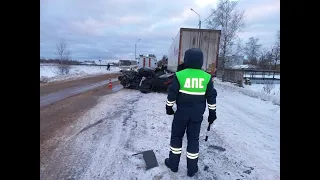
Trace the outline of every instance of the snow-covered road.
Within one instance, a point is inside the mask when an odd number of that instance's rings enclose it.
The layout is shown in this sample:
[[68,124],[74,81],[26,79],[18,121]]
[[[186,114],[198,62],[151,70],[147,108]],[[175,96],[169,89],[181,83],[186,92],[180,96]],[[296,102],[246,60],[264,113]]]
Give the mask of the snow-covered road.
[[[89,111],[74,124],[60,129],[59,135],[50,139],[41,145],[43,146],[54,141],[59,143],[50,156],[41,159],[41,171],[40,178],[44,180],[63,179],[89,180],[94,179],[136,179],[140,180],[163,179],[191,179],[186,176],[186,138],[184,139],[182,157],[178,173],[174,173],[165,167],[163,162],[169,152],[169,144],[172,116],[165,115],[165,108],[166,94],[153,93],[143,94],[138,91],[125,89],[100,99],[100,103]],[[215,179],[224,180],[249,179],[270,180],[280,179],[280,106],[275,105],[270,102],[247,96],[237,92],[226,89],[222,86],[215,85],[218,92],[217,105],[217,119],[213,126],[207,142],[203,140],[207,125],[207,112],[205,113],[200,136],[199,173],[192,179]],[[145,163],[141,155],[132,156],[132,154],[150,149],[154,150],[156,156],[159,163],[159,167],[145,171]]]

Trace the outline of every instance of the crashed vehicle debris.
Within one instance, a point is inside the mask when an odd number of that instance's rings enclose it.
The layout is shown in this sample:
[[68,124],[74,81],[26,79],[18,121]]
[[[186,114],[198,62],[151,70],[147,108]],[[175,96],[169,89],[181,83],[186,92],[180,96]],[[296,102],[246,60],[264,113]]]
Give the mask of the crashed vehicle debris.
[[120,83],[124,88],[140,90],[142,93],[159,92],[167,92],[167,90],[169,86],[170,85],[174,75],[174,73],[169,73],[164,70],[157,68],[154,70],[150,68],[146,67],[141,68],[137,70],[139,71],[126,71],[122,72],[122,75],[118,77]]

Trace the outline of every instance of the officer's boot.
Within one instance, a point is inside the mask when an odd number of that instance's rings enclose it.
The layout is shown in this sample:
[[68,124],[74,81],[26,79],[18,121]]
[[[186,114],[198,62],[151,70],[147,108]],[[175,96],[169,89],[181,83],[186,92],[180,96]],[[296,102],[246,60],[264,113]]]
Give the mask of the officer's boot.
[[180,158],[181,154],[173,154],[170,150],[169,156],[170,157],[165,159],[165,164],[169,169],[170,167],[171,171],[176,172],[178,171],[179,161],[180,163]]
[[198,158],[194,159],[191,159],[187,157],[187,167],[188,171],[187,174],[189,177],[193,177],[198,171],[198,164],[197,166],[198,162]]

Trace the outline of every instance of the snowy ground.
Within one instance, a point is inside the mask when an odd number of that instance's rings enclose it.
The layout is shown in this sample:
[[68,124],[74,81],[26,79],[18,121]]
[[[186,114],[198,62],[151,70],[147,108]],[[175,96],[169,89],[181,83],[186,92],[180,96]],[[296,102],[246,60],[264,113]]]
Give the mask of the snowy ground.
[[[244,87],[258,92],[262,92],[267,93],[269,92],[269,94],[274,95],[280,96],[280,84],[267,85],[265,84],[253,84],[251,85],[244,85]],[[271,90],[269,91],[268,92],[268,87]]]
[[[255,179],[264,180],[275,180],[280,179],[280,106],[274,104],[270,101],[266,101],[248,96],[238,92],[235,86],[225,86],[220,83],[214,83],[218,92],[217,103],[217,119],[209,135],[209,139],[206,143],[203,139],[205,135],[207,124],[207,112],[205,113],[200,136],[199,173],[193,178],[186,177],[186,138],[184,139],[180,167],[177,173],[171,172],[164,164],[164,159],[168,156],[172,116],[165,115],[166,94],[155,93],[143,94],[138,91],[124,89],[116,93],[101,98],[99,104],[89,111],[74,124],[60,131],[68,131],[68,134],[62,134],[48,141],[60,141],[59,145],[50,158],[41,160],[41,179],[77,179],[82,180],[99,179],[162,180],[180,179],[233,180],[239,179],[251,180]],[[142,155],[132,156],[132,154],[150,149],[154,151],[160,166],[146,171]],[[209,167],[205,172],[205,165]]]
[[[226,82],[220,82],[222,81],[218,79],[214,79],[214,84],[222,87],[231,91],[241,93],[245,95],[261,99],[265,101],[270,101],[277,105],[280,105],[280,84],[275,84],[271,85],[273,87],[270,87],[270,85],[263,84],[259,84],[245,85],[244,83],[244,88],[236,86],[235,85],[234,83]],[[268,88],[271,89],[270,93],[267,93],[266,89]]]
[[110,73],[119,72],[119,68],[117,67],[110,67],[110,71],[106,71],[107,66],[92,66],[78,65],[74,65],[72,66],[68,75],[60,75],[57,71],[57,66],[52,64],[40,64],[40,79],[45,77],[46,78],[47,78],[49,82],[56,81],[71,79],[75,79],[83,77],[88,77],[88,76],[104,74]]

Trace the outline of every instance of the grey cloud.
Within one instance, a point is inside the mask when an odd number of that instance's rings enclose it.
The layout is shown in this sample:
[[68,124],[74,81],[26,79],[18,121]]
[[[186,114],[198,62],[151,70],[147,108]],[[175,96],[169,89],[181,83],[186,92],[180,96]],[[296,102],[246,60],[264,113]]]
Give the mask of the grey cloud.
[[[73,59],[87,59],[100,57],[108,59],[126,57],[134,59],[134,44],[140,37],[141,41],[137,45],[137,54],[148,54],[153,53],[159,58],[166,54],[172,42],[180,27],[192,27],[196,28],[199,18],[195,15],[177,22],[172,22],[172,18],[179,18],[185,9],[195,6],[194,0],[178,0],[174,1],[170,0],[159,1],[129,0],[94,0],[90,1],[84,0],[58,0],[54,1],[46,0],[42,0],[40,7],[40,55],[49,58],[55,57],[55,45],[62,39],[67,41],[70,52],[71,50]],[[279,21],[275,20],[280,16],[270,14],[269,19],[264,19],[260,23],[257,19],[250,23],[246,31],[253,35],[258,31],[270,29],[270,32],[274,30],[273,26],[277,26]],[[244,6],[254,0],[242,0]],[[263,23],[267,26],[263,29],[259,25]],[[269,35],[261,36],[267,39],[271,39]],[[211,7],[206,7],[206,12]],[[201,8],[198,13],[202,13]],[[207,13],[202,15],[206,17]]]

